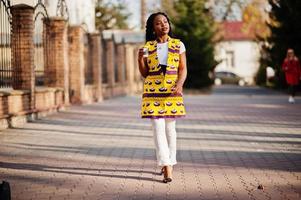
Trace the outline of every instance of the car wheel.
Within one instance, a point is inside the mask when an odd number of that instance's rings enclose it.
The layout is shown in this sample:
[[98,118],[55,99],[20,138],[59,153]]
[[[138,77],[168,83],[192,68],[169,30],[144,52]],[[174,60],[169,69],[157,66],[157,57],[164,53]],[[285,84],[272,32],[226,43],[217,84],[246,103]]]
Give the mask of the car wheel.
[[238,85],[241,86],[245,86],[245,84],[246,84],[244,80],[239,80]]
[[214,84],[217,85],[221,85],[222,84],[222,80],[218,78],[217,77],[214,81]]

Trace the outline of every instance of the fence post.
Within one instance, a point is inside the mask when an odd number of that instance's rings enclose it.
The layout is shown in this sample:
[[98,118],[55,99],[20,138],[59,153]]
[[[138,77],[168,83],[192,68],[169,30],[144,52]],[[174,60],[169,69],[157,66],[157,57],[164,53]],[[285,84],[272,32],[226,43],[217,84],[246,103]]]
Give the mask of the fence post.
[[91,43],[90,42],[91,48],[91,55],[93,71],[93,76],[94,84],[96,87],[96,93],[97,101],[101,101],[103,99],[102,92],[102,86],[101,65],[101,42],[100,33],[90,33],[89,35]]
[[12,15],[12,50],[13,54],[12,58],[13,78],[13,89],[26,90],[30,92],[30,109],[32,110],[34,109],[35,101],[34,103],[35,97],[34,93],[35,89],[35,84],[34,61],[34,49],[33,38],[34,24],[33,17],[34,11],[33,7],[23,4],[19,4],[11,7],[11,11]]
[[45,77],[45,85],[51,87],[59,87],[64,89],[64,101],[65,105],[69,105],[69,70],[68,55],[68,51],[67,24],[65,19],[60,17],[49,18],[49,24],[46,28],[46,38],[48,45],[46,54],[45,71],[46,76]]
[[68,33],[69,47],[69,54],[70,84],[69,89],[70,87],[70,99],[71,103],[83,103],[84,98],[85,82],[85,68],[84,49],[84,45],[83,38],[85,33],[81,26],[71,26],[73,27],[69,27]]

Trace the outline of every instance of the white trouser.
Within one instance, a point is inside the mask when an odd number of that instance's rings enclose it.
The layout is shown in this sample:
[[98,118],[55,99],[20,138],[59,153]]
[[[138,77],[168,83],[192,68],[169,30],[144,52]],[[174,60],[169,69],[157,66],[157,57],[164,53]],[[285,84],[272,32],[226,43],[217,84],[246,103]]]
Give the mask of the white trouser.
[[156,152],[157,160],[159,166],[175,165],[177,163],[176,158],[176,130],[175,126],[176,124],[176,120],[174,119],[168,119],[160,118],[158,119],[152,119],[151,118],[154,135],[154,140],[156,148]]

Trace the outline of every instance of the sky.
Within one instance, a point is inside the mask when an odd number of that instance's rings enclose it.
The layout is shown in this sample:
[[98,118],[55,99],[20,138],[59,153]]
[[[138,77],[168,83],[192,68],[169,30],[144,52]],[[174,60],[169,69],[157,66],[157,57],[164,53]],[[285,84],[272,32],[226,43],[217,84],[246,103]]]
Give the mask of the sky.
[[[217,21],[221,21],[224,16],[227,9],[226,7],[227,7],[224,1],[215,0],[216,3],[213,5],[215,5],[213,9],[213,14],[215,18]],[[227,20],[234,21],[243,19],[242,18],[242,11],[238,4],[233,4],[232,7],[232,12],[228,15]],[[251,0],[239,0],[241,4],[245,4]]]
[[127,7],[128,11],[131,15],[128,20],[129,26],[130,27],[132,28],[139,29],[140,25],[140,0],[123,0],[125,1],[125,5],[127,5]]

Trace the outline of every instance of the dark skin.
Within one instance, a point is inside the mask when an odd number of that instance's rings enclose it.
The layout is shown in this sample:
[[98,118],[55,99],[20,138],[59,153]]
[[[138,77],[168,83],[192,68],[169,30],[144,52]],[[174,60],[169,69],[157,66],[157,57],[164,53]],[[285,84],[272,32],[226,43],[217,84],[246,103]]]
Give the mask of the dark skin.
[[[158,43],[163,43],[167,42],[168,38],[168,33],[170,29],[170,27],[168,21],[164,15],[157,15],[154,20],[153,26],[155,34],[156,34]],[[177,84],[173,86],[172,91],[177,94],[182,94],[183,92],[183,86],[187,76],[187,74],[186,53],[184,52],[180,55],[179,59],[178,76]],[[141,74],[144,78],[146,78],[148,74],[148,69],[146,61],[146,57],[143,57],[143,48],[140,48],[139,51],[138,56],[138,60],[139,70]]]

